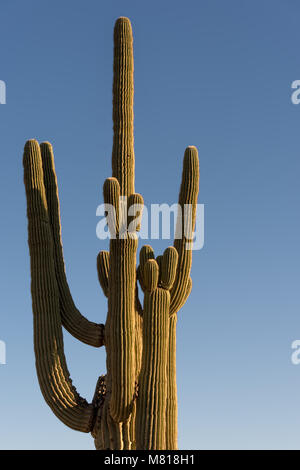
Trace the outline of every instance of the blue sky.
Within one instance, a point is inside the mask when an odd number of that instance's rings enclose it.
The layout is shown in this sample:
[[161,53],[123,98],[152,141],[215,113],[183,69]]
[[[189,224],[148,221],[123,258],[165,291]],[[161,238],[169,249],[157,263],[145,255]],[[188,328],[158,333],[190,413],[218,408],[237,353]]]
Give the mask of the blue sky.
[[[54,147],[60,194],[64,250],[69,284],[78,307],[92,321],[105,322],[106,302],[98,284],[95,257],[108,244],[96,238],[96,208],[102,201],[102,183],[111,173],[112,119],[112,37],[114,21],[120,16],[128,16],[132,20],[135,54],[135,122],[136,190],[143,194],[146,203],[177,202],[183,153],[186,145],[197,145],[200,158],[200,203],[205,204],[205,247],[194,253],[192,273],[193,291],[178,319],[179,446],[183,449],[300,449],[300,367],[291,363],[291,342],[300,338],[300,256],[299,187],[300,171],[299,148],[300,107],[291,103],[291,82],[300,79],[299,42],[299,3],[295,0],[212,1],[186,0],[101,2],[93,0],[12,1],[1,4],[1,57],[0,78],[7,84],[7,105],[0,105],[0,146],[1,254],[0,339],[7,344],[7,365],[0,365],[0,449],[93,449],[92,437],[70,430],[58,421],[44,402],[38,387],[34,364],[25,196],[23,185],[22,154],[25,141],[30,138],[51,141]],[[97,378],[105,369],[105,350],[90,348],[65,334],[65,349],[72,378],[81,395],[91,400]],[[173,241],[150,241],[158,254]]]

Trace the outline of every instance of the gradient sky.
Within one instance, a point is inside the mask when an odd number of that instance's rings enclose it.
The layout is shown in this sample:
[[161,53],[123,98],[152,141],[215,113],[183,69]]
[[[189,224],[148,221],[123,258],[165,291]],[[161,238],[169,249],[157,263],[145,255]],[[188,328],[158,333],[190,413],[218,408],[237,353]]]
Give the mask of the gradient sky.
[[[300,449],[300,367],[291,363],[291,341],[300,338],[300,221],[299,216],[300,194],[300,107],[291,103],[291,83],[300,78],[299,42],[300,38],[299,18],[300,6],[298,0],[209,0],[120,1],[72,0],[13,0],[1,3],[0,42],[1,46],[0,77],[7,84],[7,105],[0,105],[0,159],[1,254],[0,339],[7,343],[7,365],[0,365],[0,449],[94,449],[91,436],[72,431],[59,422],[44,402],[38,386],[34,363],[25,195],[23,184],[22,154],[25,141],[30,138],[51,141],[54,147],[61,205],[64,250],[68,280],[77,306],[92,321],[105,322],[106,302],[98,284],[95,257],[108,244],[96,238],[96,208],[102,201],[102,183],[111,174],[113,25],[118,15],[131,18],[134,33],[136,190],[142,193],[146,203],[177,203],[183,153],[186,145],[197,145],[200,158],[200,203],[205,204],[205,247],[194,253],[192,273],[193,292],[178,317],[178,341],[179,447],[185,449]],[[72,378],[81,395],[91,400],[98,375],[105,372],[105,352],[82,344],[65,333],[65,350]],[[157,254],[173,241],[152,241]]]

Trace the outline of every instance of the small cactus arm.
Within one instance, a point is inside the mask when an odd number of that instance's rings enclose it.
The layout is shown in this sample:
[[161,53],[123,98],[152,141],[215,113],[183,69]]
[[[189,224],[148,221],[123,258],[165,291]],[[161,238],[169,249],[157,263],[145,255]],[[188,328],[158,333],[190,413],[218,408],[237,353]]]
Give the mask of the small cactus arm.
[[[101,251],[96,259],[99,283],[108,301],[108,311],[105,325],[91,322],[81,314],[75,305],[67,281],[62,247],[59,198],[52,146],[47,141],[40,145],[34,140],[27,141],[24,150],[24,180],[27,199],[28,239],[31,262],[31,287],[34,323],[34,345],[38,380],[45,400],[57,417],[70,428],[84,432],[91,432],[97,449],[123,450],[130,449],[177,449],[176,331],[177,313],[187,300],[192,286],[190,275],[192,258],[191,246],[195,220],[199,181],[198,153],[196,147],[188,147],[185,152],[179,200],[182,216],[178,213],[176,236],[173,247],[167,248],[163,254],[155,257],[153,250],[148,244],[140,249],[138,268],[136,267],[137,233],[140,227],[144,198],[134,190],[133,79],[133,41],[131,25],[127,18],[121,17],[116,22],[114,30],[113,126],[112,177],[105,179],[103,191],[107,220],[111,236],[109,251]],[[105,346],[107,372],[98,378],[93,400],[90,404],[78,394],[69,376],[63,346],[63,327],[79,340],[94,347]],[[139,301],[138,282],[144,294],[143,306]]]

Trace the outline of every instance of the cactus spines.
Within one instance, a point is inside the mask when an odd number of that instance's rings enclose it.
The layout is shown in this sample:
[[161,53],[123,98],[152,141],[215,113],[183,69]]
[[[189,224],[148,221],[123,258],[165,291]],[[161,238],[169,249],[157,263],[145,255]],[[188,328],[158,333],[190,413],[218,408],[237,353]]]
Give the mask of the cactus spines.
[[[108,299],[108,310],[105,326],[88,321],[76,308],[67,282],[62,248],[59,200],[52,145],[46,141],[40,145],[36,140],[27,141],[24,150],[24,179],[27,199],[28,239],[31,262],[31,285],[34,327],[34,344],[38,380],[45,400],[58,418],[70,428],[93,434],[96,449],[120,450],[135,449],[161,450],[177,448],[176,332],[177,312],[185,303],[192,287],[190,275],[192,256],[191,245],[195,223],[199,178],[199,166],[197,148],[189,147],[185,150],[179,204],[182,210],[182,226],[178,217],[175,244],[156,257],[150,245],[141,248],[137,268],[136,257],[138,242],[136,233],[140,228],[144,200],[134,189],[133,82],[133,38],[129,19],[122,17],[116,21],[114,31],[113,126],[112,177],[105,179],[103,192],[107,220],[111,236],[109,251],[101,251],[97,257],[98,278],[104,294]],[[74,337],[91,346],[105,346],[107,373],[98,379],[91,405],[78,394],[70,378],[64,354],[62,327],[68,330]],[[144,293],[143,307],[139,301],[138,281]],[[185,212],[186,204],[190,210]]]

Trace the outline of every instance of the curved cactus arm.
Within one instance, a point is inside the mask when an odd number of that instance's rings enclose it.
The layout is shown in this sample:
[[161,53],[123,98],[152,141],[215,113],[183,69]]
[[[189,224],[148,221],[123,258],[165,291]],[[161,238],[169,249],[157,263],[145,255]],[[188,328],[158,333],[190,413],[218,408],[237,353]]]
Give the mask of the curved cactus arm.
[[94,415],[94,407],[81,398],[72,384],[67,367],[63,349],[63,339],[59,306],[59,294],[55,274],[53,241],[49,222],[46,195],[43,180],[43,171],[39,144],[35,141],[28,141],[25,146],[23,163],[24,167],[24,178],[27,200],[28,232],[28,239],[31,261],[31,286],[34,323],[34,345],[36,360],[36,366],[39,383],[45,400],[57,417],[70,428],[84,432],[91,432]]
[[[183,165],[182,179],[179,197],[179,203],[182,213],[178,215],[176,232],[177,237],[174,242],[174,246],[178,253],[178,258],[177,269],[171,294],[168,353],[167,372],[168,379],[167,385],[166,426],[166,449],[177,450],[177,395],[176,372],[176,333],[177,313],[187,300],[192,288],[192,282],[190,275],[192,260],[192,250],[187,250],[187,243],[191,243],[192,235],[195,225],[197,200],[199,188],[199,164],[198,153],[196,147],[188,147],[185,151]],[[185,205],[189,205],[190,211],[185,213]]]
[[[175,281],[171,290],[171,297],[170,314],[176,313],[183,305],[187,299],[186,293],[189,286],[189,283],[192,260],[192,250],[187,248],[187,243],[191,244],[192,237],[192,233],[195,227],[197,200],[199,188],[199,162],[197,149],[193,146],[188,146],[185,151],[183,165],[182,179],[179,197],[179,205],[181,209],[181,213],[178,217],[176,234],[178,238],[174,239],[174,246],[178,253],[178,261]],[[186,210],[187,204],[190,209],[189,211]]]
[[51,144],[47,142],[43,142],[40,147],[42,160],[45,192],[47,201],[49,220],[51,228],[53,240],[55,272],[59,291],[60,311],[62,324],[71,335],[83,342],[89,345],[96,347],[104,346],[104,325],[91,322],[82,315],[76,307],[72,297],[66,277],[61,236],[60,208],[57,181],[55,170],[53,151]]

